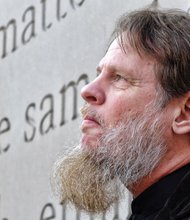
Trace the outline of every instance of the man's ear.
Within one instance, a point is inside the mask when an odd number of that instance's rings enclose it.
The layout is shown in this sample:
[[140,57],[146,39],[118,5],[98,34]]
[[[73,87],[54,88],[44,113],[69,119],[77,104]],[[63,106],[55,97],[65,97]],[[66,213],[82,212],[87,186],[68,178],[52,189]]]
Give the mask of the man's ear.
[[172,126],[174,133],[178,134],[182,134],[189,133],[190,131],[190,93],[189,91],[186,95],[180,98],[179,99],[179,105],[177,106],[176,113]]

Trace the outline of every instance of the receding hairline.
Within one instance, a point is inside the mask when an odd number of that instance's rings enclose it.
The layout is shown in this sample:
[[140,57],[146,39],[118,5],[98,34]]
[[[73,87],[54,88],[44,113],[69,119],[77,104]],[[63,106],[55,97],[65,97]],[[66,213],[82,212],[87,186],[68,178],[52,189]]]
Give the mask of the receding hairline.
[[125,52],[128,44],[142,56],[148,56],[156,60],[157,64],[155,73],[166,100],[176,97],[180,97],[190,90],[190,16],[188,13],[179,9],[167,9],[145,8],[147,9],[136,10],[121,16],[117,23],[114,31],[112,35],[112,40],[118,38],[121,48]]
[[[175,25],[174,21],[178,22],[183,19],[189,19],[189,23],[190,21],[190,17],[189,13],[179,9],[166,9],[148,8],[144,8],[146,9],[142,9],[133,11],[126,13],[121,16],[116,23],[116,26],[114,31],[112,34],[112,41],[117,38],[119,41],[120,45],[124,51],[127,47],[127,43],[128,44],[133,48],[141,55],[149,54],[150,56],[150,49],[149,51],[148,45],[142,45],[140,41],[145,40],[145,39],[140,40],[138,36],[139,33],[143,31],[142,27],[146,28],[145,33],[149,32],[146,30],[150,30],[149,35],[150,39],[151,38],[153,29],[150,29],[149,25],[151,21],[152,22],[163,27],[173,24],[174,27]],[[156,59],[160,59],[157,56]],[[128,42],[126,43],[125,38]],[[154,55],[155,54],[151,54],[153,57]],[[136,18],[136,21],[132,21],[135,20]]]

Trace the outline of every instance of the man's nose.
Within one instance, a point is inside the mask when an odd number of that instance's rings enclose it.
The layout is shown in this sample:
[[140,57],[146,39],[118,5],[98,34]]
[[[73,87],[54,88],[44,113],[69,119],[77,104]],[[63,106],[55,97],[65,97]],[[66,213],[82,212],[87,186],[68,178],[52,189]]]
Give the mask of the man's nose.
[[97,79],[95,79],[95,80],[88,84],[83,87],[81,91],[81,95],[86,102],[93,105],[100,105],[104,103],[105,101],[105,93],[103,88],[102,87],[100,81],[99,83]]

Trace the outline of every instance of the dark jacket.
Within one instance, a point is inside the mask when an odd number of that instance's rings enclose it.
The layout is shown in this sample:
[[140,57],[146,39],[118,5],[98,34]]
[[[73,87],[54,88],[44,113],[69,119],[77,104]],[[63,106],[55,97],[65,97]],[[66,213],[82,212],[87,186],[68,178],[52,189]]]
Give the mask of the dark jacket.
[[188,172],[184,177],[180,183],[176,190],[170,198],[168,199],[163,208],[160,212],[154,219],[157,220],[190,220],[190,172]]
[[[170,190],[170,186],[175,185],[175,190],[172,189],[172,193],[168,194],[169,196],[164,202],[161,208],[157,209],[155,212],[148,214],[147,210],[146,209],[146,214],[144,214],[143,206],[146,206],[146,198],[150,197],[151,196],[150,192],[149,194],[145,193],[143,200],[137,204],[142,206],[143,207],[139,207],[143,210],[140,214],[138,213],[133,213],[130,218],[130,220],[190,220],[190,168],[189,170],[190,165],[187,165],[185,169],[185,173],[183,170],[183,174],[182,178],[177,178],[182,176],[175,176],[175,180],[178,180],[177,186],[174,180],[173,183],[172,180],[169,176],[170,180],[167,183],[166,187],[165,188],[165,192],[167,192],[167,189]],[[152,206],[155,208],[154,205],[156,206],[156,201],[154,202],[154,199],[151,198],[153,202]],[[160,190],[159,190],[158,194],[164,193]],[[151,212],[151,207],[149,204],[149,209]],[[162,187],[163,188],[165,182]]]

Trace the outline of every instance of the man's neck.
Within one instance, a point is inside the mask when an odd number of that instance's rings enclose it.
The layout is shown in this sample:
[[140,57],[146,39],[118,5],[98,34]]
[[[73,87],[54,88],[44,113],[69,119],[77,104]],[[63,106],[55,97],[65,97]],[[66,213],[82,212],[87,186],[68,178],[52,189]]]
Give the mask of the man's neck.
[[190,154],[189,149],[184,155],[184,153],[180,155],[178,154],[175,160],[173,159],[171,160],[169,155],[161,160],[159,165],[152,171],[152,173],[142,179],[138,182],[126,188],[133,194],[134,198],[138,196],[139,195],[153,184],[155,183],[165,176],[166,176],[178,169],[184,166],[189,163],[190,163]]

